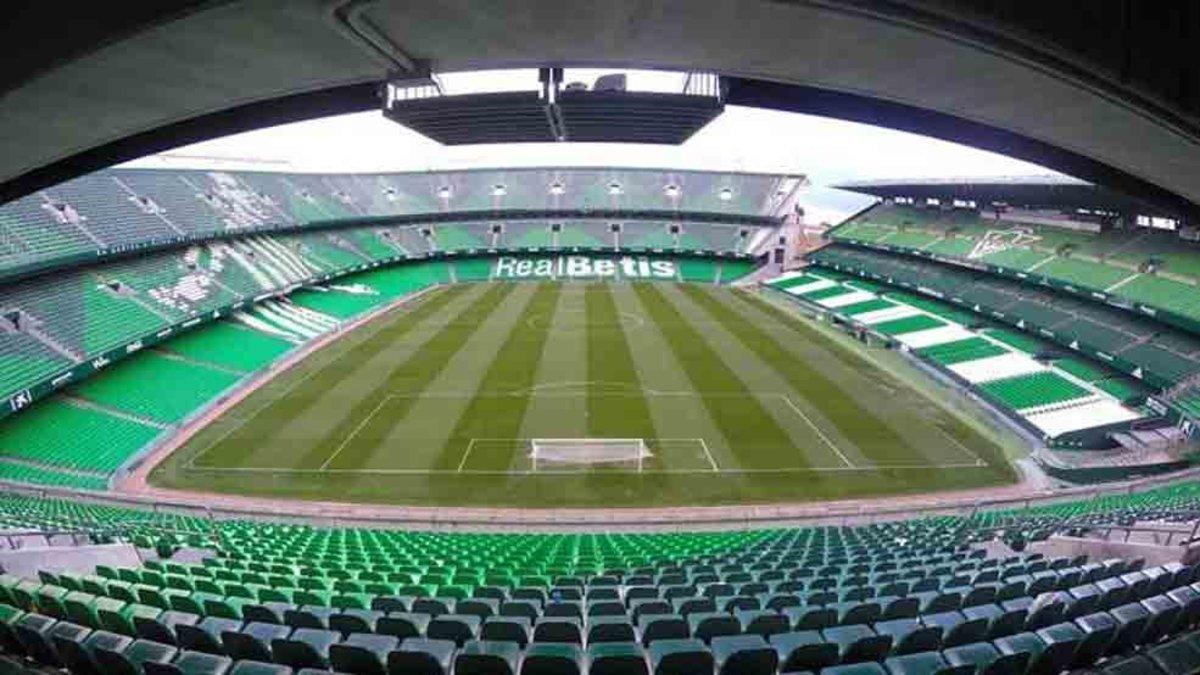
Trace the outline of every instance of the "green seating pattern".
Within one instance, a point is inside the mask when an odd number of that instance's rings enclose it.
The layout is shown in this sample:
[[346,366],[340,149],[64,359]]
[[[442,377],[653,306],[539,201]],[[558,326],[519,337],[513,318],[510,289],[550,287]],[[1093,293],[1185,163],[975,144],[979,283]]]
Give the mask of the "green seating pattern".
[[977,386],[983,392],[1001,401],[1008,406],[1018,410],[1043,406],[1088,396],[1089,391],[1052,372],[1040,372],[1031,374],[989,381]]
[[126,411],[138,416],[166,423],[178,421],[233,385],[239,379],[238,375],[173,358],[150,351],[143,351],[122,361],[119,367],[112,368],[99,377],[93,377],[70,389],[69,394],[101,405]]

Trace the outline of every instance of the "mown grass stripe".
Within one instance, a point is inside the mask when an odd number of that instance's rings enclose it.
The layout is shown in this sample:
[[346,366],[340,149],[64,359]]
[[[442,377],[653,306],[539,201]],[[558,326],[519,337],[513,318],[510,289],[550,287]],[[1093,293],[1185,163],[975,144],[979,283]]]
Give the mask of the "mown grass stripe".
[[[352,469],[362,467],[372,455],[376,446],[371,443],[353,440],[339,449],[351,433],[357,429],[356,439],[383,438],[381,426],[389,427],[404,416],[419,397],[413,396],[393,399],[394,403],[388,406],[388,415],[373,417],[364,425],[364,420],[379,406],[382,399],[391,391],[402,390],[410,394],[419,394],[435,378],[475,332],[513,290],[512,285],[500,284],[490,288],[472,303],[452,322],[445,326],[406,359],[395,366],[386,377],[360,399],[305,456],[299,465],[304,467],[321,466],[337,451],[337,457],[327,466],[342,469]],[[317,386],[327,386],[320,383],[313,383]]]
[[332,352],[320,352],[309,357],[312,361],[302,364],[282,378],[271,383],[247,399],[247,404],[252,404],[259,395],[271,395],[278,387],[290,387],[295,378],[304,377],[307,381],[284,396],[258,408],[233,432],[224,440],[195,458],[196,466],[230,466],[244,463],[247,453],[247,444],[266,438],[275,438],[300,415],[327,395],[329,381],[343,377],[347,363],[362,363],[421,325],[425,320],[441,311],[467,290],[467,286],[453,286],[425,297],[415,308],[403,314],[383,319],[390,322],[340,355],[314,368],[310,364]]
[[[546,316],[546,321],[516,323],[496,352],[477,388],[476,393],[463,411],[433,464],[433,469],[453,469],[458,466],[471,438],[515,438],[520,436],[520,428],[528,407],[540,360],[558,300],[561,286],[555,282],[538,285],[521,316]],[[486,462],[488,469],[502,470],[508,467],[519,447],[489,449],[488,457],[480,459]]]
[[[711,317],[736,336],[743,344],[787,381],[794,391],[818,406],[822,413],[866,456],[874,460],[889,461],[912,457],[913,451],[905,440],[886,422],[873,414],[839,383],[830,379],[778,343],[774,336],[744,314],[723,303],[699,287],[683,287],[683,292],[695,302]],[[742,298],[746,297],[741,293],[732,295]],[[796,339],[804,339],[803,335],[797,334]]]
[[587,324],[587,427],[589,436],[602,437],[642,438],[649,441],[656,435],[648,404],[642,391],[641,384],[609,284],[590,284],[585,291],[585,305]]
[[718,354],[659,289],[650,283],[637,283],[632,286],[643,307],[658,329],[704,404],[705,409],[735,455],[768,452],[784,452],[794,455],[792,442],[789,436]]

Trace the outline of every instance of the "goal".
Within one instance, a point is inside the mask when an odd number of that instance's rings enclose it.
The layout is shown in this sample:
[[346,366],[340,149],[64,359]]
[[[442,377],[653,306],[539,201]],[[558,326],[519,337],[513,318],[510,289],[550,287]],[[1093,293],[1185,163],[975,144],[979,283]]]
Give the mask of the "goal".
[[652,456],[643,438],[537,438],[529,440],[529,457],[534,471],[566,467],[625,467],[642,471],[644,460]]

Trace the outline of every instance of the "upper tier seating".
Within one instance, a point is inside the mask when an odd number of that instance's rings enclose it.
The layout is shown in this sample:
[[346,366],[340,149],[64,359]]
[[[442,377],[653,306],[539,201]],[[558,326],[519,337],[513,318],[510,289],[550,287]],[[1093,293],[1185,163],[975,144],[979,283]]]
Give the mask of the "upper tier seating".
[[1006,271],[1083,290],[1101,292],[1126,301],[1173,313],[1186,320],[1200,321],[1200,251],[1195,243],[1183,240],[1174,233],[1148,229],[1118,230],[1095,233],[1045,225],[997,220],[959,210],[947,211],[880,204],[830,232],[835,241],[857,242],[987,264]]
[[[261,232],[355,218],[433,216],[447,212],[487,215],[498,210],[536,211],[550,209],[583,212],[595,210],[690,213],[737,222],[764,218],[763,204],[770,204],[784,177],[690,172],[669,175],[653,170],[565,169],[525,169],[431,173],[329,175],[157,169],[106,169],[0,206],[0,270],[94,257],[98,252],[125,250],[223,234]],[[488,247],[611,246],[615,242],[607,219],[574,227],[566,221],[556,243],[546,230],[552,220],[513,224],[510,232],[495,238],[491,222],[445,226],[446,232],[434,239],[439,250]],[[683,222],[678,243],[660,220],[650,226],[658,235],[633,234],[643,226],[633,219],[628,246],[738,251],[743,244],[738,226]],[[430,241],[404,234],[396,243],[416,256],[430,249]],[[673,197],[663,193],[667,180],[678,181]],[[367,256],[382,256],[382,249],[361,251]]]
[[1036,290],[1019,282],[918,258],[839,244],[834,244],[810,254],[809,261],[834,269],[878,276],[903,287],[928,290],[987,316],[1005,320],[1068,347],[1076,346],[1099,352],[1100,358],[1126,372],[1139,368],[1142,378],[1154,387],[1167,387],[1200,371],[1200,339],[1170,327],[1125,311],[1060,294]]

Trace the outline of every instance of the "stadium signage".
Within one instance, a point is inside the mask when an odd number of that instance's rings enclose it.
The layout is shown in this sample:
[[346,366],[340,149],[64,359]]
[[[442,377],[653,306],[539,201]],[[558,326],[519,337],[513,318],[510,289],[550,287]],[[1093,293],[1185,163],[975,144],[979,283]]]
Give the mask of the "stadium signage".
[[657,279],[676,279],[677,271],[675,262],[668,260],[650,260],[646,258],[626,256],[619,258],[598,258],[571,255],[546,258],[533,258],[501,257],[497,259],[492,276],[497,279],[516,279],[593,278]]
[[27,407],[33,401],[32,394],[29,389],[25,389],[9,398],[10,409],[15,412]]

